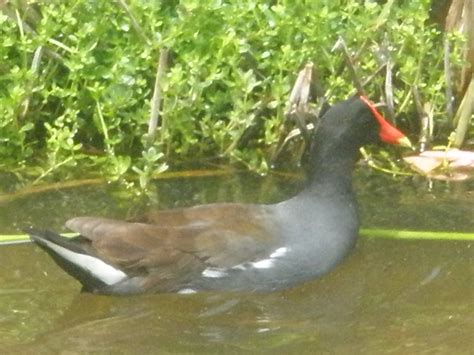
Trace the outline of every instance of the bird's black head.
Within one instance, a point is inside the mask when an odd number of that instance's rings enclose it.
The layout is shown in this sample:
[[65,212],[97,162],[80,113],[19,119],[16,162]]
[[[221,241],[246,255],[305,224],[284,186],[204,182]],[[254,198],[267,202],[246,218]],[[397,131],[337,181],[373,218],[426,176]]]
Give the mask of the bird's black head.
[[323,116],[316,135],[316,144],[320,144],[317,139],[323,139],[325,144],[332,146],[346,147],[349,149],[356,149],[364,145],[381,142],[392,144],[409,145],[409,141],[404,134],[393,126],[378,112],[373,103],[364,97],[355,96],[332,106]]
[[409,141],[404,134],[390,124],[383,117],[376,109],[373,103],[363,97],[353,97],[332,106],[323,116],[316,130],[309,155],[309,167],[310,181],[308,189],[313,190],[320,194],[323,189],[327,192],[351,193],[351,179],[353,167],[359,156],[359,148],[367,144],[382,142],[397,144],[408,145]]

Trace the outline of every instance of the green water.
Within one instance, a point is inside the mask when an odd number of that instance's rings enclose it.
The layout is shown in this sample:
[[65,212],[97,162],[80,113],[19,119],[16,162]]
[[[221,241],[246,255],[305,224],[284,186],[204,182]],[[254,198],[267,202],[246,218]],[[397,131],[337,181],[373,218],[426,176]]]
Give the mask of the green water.
[[[474,242],[446,241],[418,241],[371,239],[362,238],[351,256],[335,270],[323,278],[281,292],[258,294],[211,292],[192,295],[150,295],[124,298],[81,294],[79,284],[64,273],[40,250],[31,244],[0,246],[0,339],[3,353],[237,353],[380,354],[471,354],[474,343]],[[300,182],[275,176],[265,178],[244,174],[157,181],[156,201],[145,203],[109,185],[69,189],[33,195],[0,204],[0,230],[4,233],[18,233],[18,228],[27,225],[63,230],[64,220],[77,215],[94,215],[117,217],[134,215],[152,206],[166,208],[221,201],[272,202],[286,198],[299,189]],[[422,181],[365,175],[358,173],[356,183],[361,209],[363,227],[474,232],[474,183],[437,183],[431,186]]]

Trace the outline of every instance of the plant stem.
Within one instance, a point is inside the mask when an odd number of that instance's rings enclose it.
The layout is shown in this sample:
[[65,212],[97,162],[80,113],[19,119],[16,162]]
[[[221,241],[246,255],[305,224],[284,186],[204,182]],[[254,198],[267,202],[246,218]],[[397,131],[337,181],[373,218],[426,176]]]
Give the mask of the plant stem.
[[[163,48],[160,52],[159,60],[157,70],[155,81],[153,97],[151,103],[151,110],[149,123],[147,140],[145,149],[147,149],[151,147],[155,141],[156,137],[156,130],[157,128],[162,99],[162,84],[161,84],[166,69],[168,56],[168,48]],[[164,136],[163,132],[166,128],[163,119],[162,122],[162,140]]]
[[374,237],[382,238],[401,239],[433,240],[466,240],[470,241],[474,240],[474,233],[449,232],[441,231],[423,231],[401,230],[373,229],[361,229],[359,233],[360,236],[373,238]]
[[469,123],[474,112],[474,76],[473,76],[459,108],[455,116],[454,120],[457,124],[454,142],[453,145],[456,147],[460,147],[463,142],[468,129]]
[[136,19],[131,10],[124,0],[117,0],[118,3],[128,15],[135,30],[145,43],[150,44],[150,43],[143,30]]
[[[372,238],[404,239],[417,240],[434,240],[455,241],[453,240],[462,241],[474,241],[474,233],[451,232],[441,231],[424,231],[402,230],[380,229],[362,229],[358,232],[361,237]],[[0,235],[0,245],[5,244],[13,244],[29,242],[29,236],[24,234],[18,234],[14,235]],[[77,233],[62,233],[61,235],[65,237],[73,237],[77,235]]]
[[98,115],[101,125],[104,137],[104,141],[106,146],[107,152],[109,155],[113,155],[113,149],[111,145],[110,144],[108,130],[107,126],[106,126],[101,107],[99,101],[96,101],[96,106]]
[[354,64],[352,60],[346,44],[343,38],[341,37],[340,36],[334,47],[334,49],[342,49],[342,52],[350,75],[354,85],[356,88],[359,95],[363,95],[366,96],[365,90],[364,90],[360,81],[356,73],[355,65]]
[[23,101],[22,106],[22,110],[19,116],[22,121],[28,112],[32,92],[34,83],[36,78],[38,77],[39,65],[41,61],[43,51],[43,47],[39,46],[35,51],[31,66],[31,70],[33,77],[28,82],[26,86],[26,95],[27,95]]
[[453,116],[453,99],[454,101],[452,86],[452,74],[449,56],[450,54],[450,45],[449,40],[447,35],[445,33],[444,40],[444,68],[446,88],[445,90],[446,100],[446,110],[449,121],[451,121]]
[[430,131],[431,133],[430,121],[429,117],[423,108],[423,107],[419,93],[418,88],[415,84],[412,88],[413,98],[418,115],[420,120],[421,126],[419,139],[420,151],[421,152],[425,151],[427,147],[431,140],[431,136]]

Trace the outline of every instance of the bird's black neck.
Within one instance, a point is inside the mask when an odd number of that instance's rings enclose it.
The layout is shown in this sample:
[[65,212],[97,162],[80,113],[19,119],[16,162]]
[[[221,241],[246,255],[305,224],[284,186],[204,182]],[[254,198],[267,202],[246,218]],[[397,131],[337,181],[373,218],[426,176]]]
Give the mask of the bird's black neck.
[[308,183],[306,190],[313,191],[319,194],[327,192],[328,194],[339,193],[352,193],[352,172],[359,153],[358,147],[350,142],[329,141],[323,138],[317,142],[318,136],[316,136],[315,145],[312,150],[311,155],[310,167]]

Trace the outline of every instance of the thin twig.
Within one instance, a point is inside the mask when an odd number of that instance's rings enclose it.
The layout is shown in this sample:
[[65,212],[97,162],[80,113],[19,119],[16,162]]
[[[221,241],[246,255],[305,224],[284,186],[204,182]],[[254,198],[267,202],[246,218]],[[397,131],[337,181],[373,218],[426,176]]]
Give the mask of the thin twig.
[[114,155],[114,149],[110,142],[109,136],[108,129],[107,125],[106,125],[102,110],[102,108],[99,101],[96,101],[96,108],[98,117],[101,124],[102,132],[104,136],[104,140],[106,148],[107,154],[108,154],[112,156]]
[[453,113],[453,103],[454,99],[452,85],[452,72],[450,62],[450,45],[449,40],[447,35],[445,33],[444,40],[444,70],[446,87],[445,91],[446,99],[446,112],[450,122],[452,121]]
[[386,63],[384,63],[380,65],[375,72],[370,75],[367,79],[362,82],[362,87],[363,87],[367,86],[370,82],[382,72],[386,66]]
[[346,44],[343,38],[339,36],[339,38],[334,47],[333,46],[333,51],[335,50],[342,49],[342,52],[344,56],[345,62],[354,85],[356,88],[359,95],[366,95],[365,91],[356,73],[356,70],[350,54]]
[[72,155],[61,162],[57,164],[55,164],[42,173],[39,177],[34,180],[32,184],[33,185],[37,184],[38,182],[48,175],[53,171],[66,164],[67,164],[75,158]]
[[412,89],[413,98],[415,103],[416,108],[421,124],[420,134],[419,138],[420,152],[422,152],[425,150],[431,139],[430,132],[431,132],[430,125],[430,120],[423,107],[417,86],[413,86]]
[[406,176],[411,176],[414,174],[401,171],[397,171],[388,169],[381,166],[373,159],[372,159],[371,155],[367,153],[366,149],[362,147],[359,151],[366,162],[368,166],[378,171],[379,171],[393,175]]
[[48,41],[50,43],[62,49],[70,54],[74,55],[76,52],[77,51],[72,48],[71,48],[63,43],[53,38],[49,38]]
[[132,25],[137,33],[142,39],[145,43],[150,44],[148,39],[145,34],[143,30],[136,19],[131,10],[124,0],[117,0],[118,3],[127,14],[129,17],[131,21]]
[[[21,113],[20,114],[20,119],[23,119],[26,115],[28,111],[31,97],[31,93],[33,88],[35,77],[33,77],[27,84],[27,90],[26,88],[27,95],[24,100],[23,99],[22,106],[23,108]],[[33,76],[37,76],[39,68],[39,65],[41,61],[43,50],[43,46],[39,46],[35,51],[31,66],[31,72],[35,75]]]
[[385,34],[382,44],[379,45],[378,49],[374,52],[375,58],[380,67],[384,66],[385,70],[384,93],[385,99],[386,113],[389,118],[394,121],[395,116],[393,88],[393,63],[390,55],[388,39]]
[[389,118],[393,121],[395,117],[394,100],[393,96],[392,73],[393,64],[388,52],[388,50],[386,50],[386,65],[385,88],[385,97],[387,108],[387,114]]
[[166,69],[168,57],[168,48],[163,48],[160,53],[155,82],[153,97],[151,103],[151,110],[148,131],[146,146],[146,150],[151,147],[155,141],[156,137],[156,132],[158,124],[159,115],[161,107],[162,97],[162,82],[164,74]]

